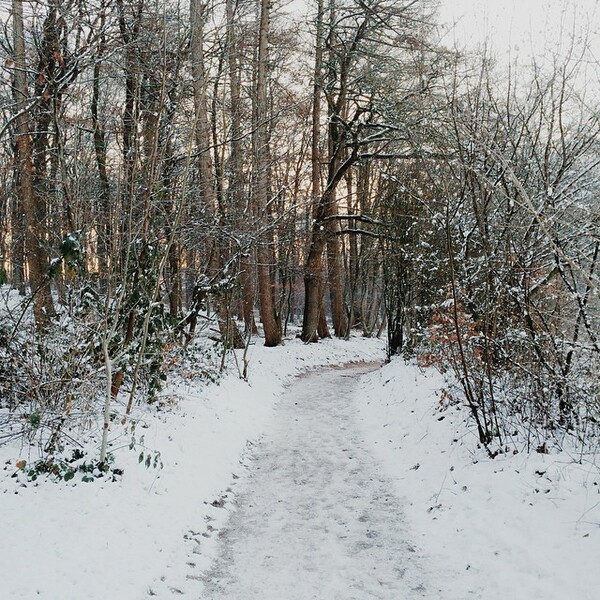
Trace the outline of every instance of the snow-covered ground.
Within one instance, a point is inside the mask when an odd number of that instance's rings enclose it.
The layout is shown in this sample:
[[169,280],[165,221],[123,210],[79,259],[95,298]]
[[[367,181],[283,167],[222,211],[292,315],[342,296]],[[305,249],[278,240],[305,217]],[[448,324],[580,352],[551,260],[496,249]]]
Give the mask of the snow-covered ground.
[[[255,448],[246,477],[234,487],[237,508],[227,526],[218,533],[221,538],[219,558],[211,569],[195,583],[196,596],[213,600],[363,600],[374,598],[381,600],[408,600],[426,597],[440,597],[441,589],[429,589],[430,577],[428,562],[421,559],[413,544],[401,501],[390,478],[382,472],[381,464],[366,446],[357,420],[352,395],[358,384],[358,374],[374,366],[362,366],[341,370],[328,370],[305,376],[280,402],[270,430]],[[185,588],[193,593],[193,584]]]
[[356,397],[365,434],[396,485],[397,493],[405,499],[405,510],[419,551],[440,567],[439,587],[446,591],[439,597],[445,600],[485,599],[490,600],[594,600],[600,595],[600,460],[569,453],[538,454],[510,453],[491,459],[478,446],[475,433],[465,426],[466,410],[455,407],[440,410],[440,391],[444,386],[443,378],[432,370],[425,374],[413,365],[397,360],[366,377]]
[[[163,411],[148,411],[136,432],[137,445],[130,451],[127,438],[115,430],[112,452],[125,475],[118,481],[24,483],[23,474],[13,478],[17,460],[27,457],[27,449],[7,444],[0,449],[0,598],[63,600],[97,599],[130,600],[181,596],[204,600],[235,598],[253,561],[265,551],[280,572],[285,566],[306,584],[291,595],[273,596],[273,600],[342,600],[376,598],[404,598],[514,600],[593,600],[600,588],[600,471],[587,457],[558,454],[506,454],[489,460],[465,422],[466,412],[455,407],[439,409],[444,378],[398,360],[359,379],[356,370],[293,379],[296,375],[320,366],[384,359],[383,342],[358,338],[347,342],[331,340],[309,346],[290,339],[283,348],[251,347],[249,381],[240,380],[235,363],[219,384],[202,385],[184,380],[164,391]],[[280,524],[284,530],[308,520],[315,530],[305,540],[311,547],[299,549],[296,537],[274,557],[267,553],[275,537],[263,537],[254,545],[250,542],[262,525],[270,536]],[[146,454],[160,452],[162,470],[138,464],[142,434]],[[378,562],[381,586],[359,570]],[[289,486],[273,497],[291,475],[301,497]],[[299,408],[304,393],[312,400]],[[318,480],[308,483],[309,471]],[[303,573],[306,565],[317,570]]]
[[[13,479],[18,459],[29,459],[28,449],[12,445],[0,446],[0,599],[82,600],[87,599],[135,600],[146,597],[159,578],[176,581],[188,574],[188,553],[195,548],[194,535],[205,523],[207,517],[224,518],[226,513],[211,505],[220,503],[231,483],[244,469],[240,462],[249,441],[257,440],[268,427],[274,404],[297,374],[320,366],[362,360],[384,360],[383,341],[357,338],[347,343],[333,340],[308,346],[292,338],[283,347],[268,349],[258,343],[249,350],[249,383],[240,379],[235,364],[231,364],[231,372],[217,384],[205,385],[184,382],[165,390],[164,400],[173,399],[172,408],[159,412],[148,412],[136,431],[137,443],[135,449],[128,449],[129,438],[123,437],[120,449],[112,447],[116,465],[125,471],[121,481],[82,483],[78,477],[69,482],[56,484],[49,482],[22,483],[23,475]],[[138,464],[142,434],[147,454],[159,453],[164,466],[161,470]],[[207,541],[199,558],[199,567],[209,565],[214,548]]]

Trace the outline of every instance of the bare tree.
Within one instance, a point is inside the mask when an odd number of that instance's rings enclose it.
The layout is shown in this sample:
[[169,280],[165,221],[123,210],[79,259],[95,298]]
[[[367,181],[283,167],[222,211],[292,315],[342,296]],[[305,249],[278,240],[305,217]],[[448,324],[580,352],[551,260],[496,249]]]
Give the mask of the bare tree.
[[[269,217],[269,162],[269,134],[267,89],[270,17],[270,0],[261,0],[260,5],[258,32],[258,44],[256,58],[256,74],[253,111],[255,123],[254,127],[253,186],[253,203],[256,216],[264,223]],[[263,325],[266,346],[276,346],[281,343],[282,337],[280,318],[276,311],[275,288],[271,271],[273,263],[273,253],[271,229],[267,227],[266,231],[259,232],[257,252],[258,293],[261,319]]]
[[[15,168],[16,187],[25,220],[25,246],[36,324],[41,331],[47,326],[55,312],[50,288],[49,263],[44,241],[46,236],[44,229],[46,221],[46,210],[45,201],[40,190],[40,180],[45,163],[45,143],[50,115],[48,105],[52,98],[53,70],[55,65],[41,62],[39,76],[44,83],[38,83],[44,123],[40,122],[41,130],[31,132],[33,109],[38,100],[31,96],[27,78],[30,68],[27,59],[22,0],[13,0],[12,6],[14,63],[13,74]],[[55,42],[55,32],[56,7],[52,5],[44,32],[44,52]],[[58,60],[44,56],[42,60]],[[36,171],[34,162],[42,172]]]

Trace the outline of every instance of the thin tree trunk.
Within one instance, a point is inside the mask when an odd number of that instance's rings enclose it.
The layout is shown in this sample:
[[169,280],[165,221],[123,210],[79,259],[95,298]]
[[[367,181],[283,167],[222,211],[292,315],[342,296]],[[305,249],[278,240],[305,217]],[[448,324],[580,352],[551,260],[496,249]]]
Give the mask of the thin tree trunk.
[[[138,152],[138,77],[139,79],[136,51],[134,42],[139,38],[144,0],[136,0],[135,6],[132,1],[125,4],[123,0],[116,0],[121,40],[125,47],[124,56],[125,95],[123,108],[122,127],[122,179],[120,195],[122,218],[120,222],[119,239],[117,245],[118,252],[113,253],[113,258],[118,262],[118,266],[123,276],[128,277],[127,271],[130,267],[130,257],[134,247],[134,224],[143,218],[139,213],[134,198],[134,186],[135,182]],[[126,8],[130,8],[132,12],[132,23],[128,23]],[[140,266],[139,261],[135,267],[134,280],[139,274]]]
[[[190,0],[191,39],[190,44],[192,67],[195,113],[195,138],[198,155],[198,167],[200,183],[200,195],[208,214],[220,214],[214,187],[213,166],[211,156],[212,134],[208,111],[207,82],[204,53],[204,27],[206,19],[207,3],[197,0]],[[231,308],[226,297],[222,296],[215,300],[215,308],[221,335],[226,347],[243,348],[245,344],[243,339],[231,314]],[[212,240],[210,268],[212,277],[218,276],[223,267],[223,261],[221,244],[216,234]]]
[[[250,213],[245,202],[242,148],[242,132],[241,119],[242,111],[240,85],[240,73],[238,55],[238,43],[235,31],[235,10],[237,3],[233,0],[226,0],[227,53],[229,76],[230,107],[231,131],[228,190],[230,209],[236,219],[236,227],[241,233],[248,225],[243,221],[249,219]],[[239,249],[242,253],[240,260],[240,278],[242,311],[246,332],[253,335],[258,332],[254,316],[255,296],[256,295],[254,270],[252,264],[251,249],[243,247]]]
[[104,126],[99,117],[100,85],[100,80],[102,60],[106,49],[106,41],[104,33],[105,14],[103,5],[102,10],[100,27],[102,29],[97,52],[97,57],[94,64],[91,109],[93,132],[94,150],[99,180],[99,187],[97,216],[98,222],[97,241],[97,252],[100,269],[100,282],[103,289],[107,289],[112,233],[111,203],[110,185],[107,170],[107,152]]
[[[323,305],[324,287],[324,265],[325,232],[320,225],[313,228],[312,240],[306,264],[304,277],[305,289],[303,324],[301,338],[306,342],[315,342],[320,337],[328,337],[329,333]],[[323,0],[318,0],[317,9],[317,24],[315,46],[315,59],[313,77],[312,131],[311,150],[311,171],[313,206],[313,224],[317,223],[322,204],[321,181],[321,156],[320,147],[322,82],[324,13]]]
[[[267,80],[268,43],[270,11],[270,0],[261,0],[260,13],[255,92],[254,96],[255,132],[255,168],[254,199],[256,210],[256,215],[260,222],[268,218],[269,165],[268,160],[269,152],[268,125]],[[279,317],[276,312],[275,293],[275,287],[271,273],[271,266],[273,259],[272,245],[268,242],[272,241],[272,235],[264,233],[258,238],[257,259],[257,269],[259,294],[260,315],[264,330],[266,346],[276,346],[281,343],[282,335]]]
[[[327,240],[327,258],[329,281],[332,320],[334,331],[336,337],[345,337],[348,327],[348,319],[344,304],[344,284],[345,276],[342,255],[342,243],[341,236],[337,235],[341,228],[338,221],[334,220],[330,222],[330,234]],[[333,214],[337,214],[337,203],[332,203]]]
[[17,115],[15,119],[14,131],[15,145],[16,188],[25,219],[25,249],[29,271],[29,279],[33,296],[33,306],[35,322],[38,329],[42,330],[48,326],[55,313],[50,288],[50,281],[47,273],[49,266],[47,262],[43,246],[43,234],[39,217],[45,211],[39,207],[41,200],[36,194],[34,182],[35,178],[33,152],[34,152],[33,141],[29,127],[30,114],[28,109],[29,97],[23,19],[23,0],[12,0],[13,16],[14,82],[13,93]]
[[15,171],[15,192],[12,199],[11,206],[11,213],[10,217],[11,227],[10,260],[11,268],[11,282],[12,286],[18,289],[20,295],[24,296],[26,292],[25,287],[25,237],[24,218],[21,199],[18,188],[18,176]]
[[[348,321],[345,335],[345,339],[349,339],[351,331],[356,322],[356,303],[360,285],[359,279],[360,275],[358,256],[358,235],[351,235],[349,241],[349,248],[347,269],[348,277],[348,304],[349,308]],[[346,178],[348,201],[348,210],[349,214],[356,214],[356,207],[353,201],[353,181],[352,174],[350,171]],[[348,226],[353,230],[355,227],[355,221],[350,221]]]

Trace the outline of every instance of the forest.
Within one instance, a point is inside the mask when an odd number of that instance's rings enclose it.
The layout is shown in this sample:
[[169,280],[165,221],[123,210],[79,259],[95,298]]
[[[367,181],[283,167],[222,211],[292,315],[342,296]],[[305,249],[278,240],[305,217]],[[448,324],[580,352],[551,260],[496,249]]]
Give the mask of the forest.
[[388,357],[401,356],[452,375],[455,384],[442,401],[464,405],[488,454],[504,453],[513,439],[528,451],[548,452],[534,433],[542,430],[560,446],[567,438],[582,448],[596,448],[600,415],[599,377],[600,125],[597,101],[599,66],[588,44],[588,32],[566,26],[556,50],[539,59],[502,65],[485,45],[472,53],[457,51],[437,24],[435,0],[311,0],[300,7],[270,0],[13,0],[2,4],[0,43],[0,444],[20,437],[38,445],[48,466],[79,431],[100,425],[99,466],[107,464],[107,436],[114,423],[125,423],[136,405],[151,403],[173,371],[189,371],[208,380],[217,379],[229,353],[240,350],[242,378],[248,369],[244,348],[259,343],[278,351],[286,336],[299,336],[307,345],[329,337],[386,336]]

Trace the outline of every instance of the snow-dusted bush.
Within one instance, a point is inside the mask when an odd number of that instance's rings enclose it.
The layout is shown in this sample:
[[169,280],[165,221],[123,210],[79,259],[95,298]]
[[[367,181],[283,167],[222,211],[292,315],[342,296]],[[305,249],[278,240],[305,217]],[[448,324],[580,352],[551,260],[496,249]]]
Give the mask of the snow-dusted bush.
[[4,314],[1,320],[6,342],[0,353],[0,400],[6,412],[2,436],[22,435],[38,444],[43,453],[50,453],[60,448],[65,438],[76,438],[81,430],[89,427],[94,420],[96,407],[102,385],[103,372],[93,353],[93,337],[88,323],[78,318],[65,313],[42,334],[36,330],[31,321],[25,317],[20,326]]
[[[102,429],[107,386],[107,374],[111,373],[113,390],[115,373],[124,373],[117,392],[111,400],[109,421],[117,424],[125,420],[133,405],[153,402],[169,374],[213,381],[218,377],[219,352],[214,350],[215,343],[204,338],[182,347],[174,336],[174,328],[159,310],[152,319],[144,354],[140,358],[141,344],[138,326],[134,327],[134,334],[125,342],[121,333],[110,333],[109,323],[120,315],[111,313],[111,304],[86,283],[66,290],[57,318],[42,332],[33,323],[27,298],[20,298],[6,286],[2,289],[3,307],[0,313],[0,443],[18,437],[36,447],[42,462],[28,468],[32,474],[46,473],[63,475],[79,465],[72,467],[71,454],[83,440],[98,440]],[[107,371],[103,345],[106,341],[111,368]],[[135,371],[138,381],[134,391],[131,387]],[[136,311],[136,319],[144,319],[143,311]]]

